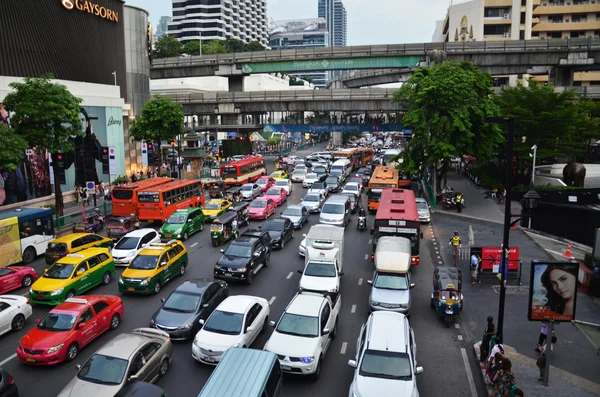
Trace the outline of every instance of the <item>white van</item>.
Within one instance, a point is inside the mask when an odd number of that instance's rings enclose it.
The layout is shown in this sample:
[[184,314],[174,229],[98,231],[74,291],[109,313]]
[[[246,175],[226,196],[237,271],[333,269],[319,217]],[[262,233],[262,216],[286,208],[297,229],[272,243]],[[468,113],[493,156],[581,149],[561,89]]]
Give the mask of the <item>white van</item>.
[[352,168],[350,160],[346,159],[339,159],[334,162],[331,168],[330,172],[337,170],[341,171],[344,175],[344,179],[347,178],[352,171]]
[[321,224],[325,224],[344,227],[350,222],[351,210],[351,202],[348,196],[344,195],[333,195],[326,201],[321,210],[319,221]]

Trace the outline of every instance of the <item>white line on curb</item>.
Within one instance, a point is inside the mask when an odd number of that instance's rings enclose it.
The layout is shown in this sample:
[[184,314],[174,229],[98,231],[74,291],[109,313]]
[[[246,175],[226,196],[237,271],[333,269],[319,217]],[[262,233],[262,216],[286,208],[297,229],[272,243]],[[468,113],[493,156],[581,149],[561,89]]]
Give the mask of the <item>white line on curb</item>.
[[441,266],[443,263],[442,261],[438,261],[438,262]]
[[16,357],[17,355],[15,352],[14,354],[4,360],[0,362],[0,367],[4,365],[6,363],[10,361]]
[[363,278],[359,278],[358,283],[359,286],[362,285],[363,281]]
[[341,348],[340,354],[344,355],[346,352],[347,346],[347,342],[343,342]]
[[469,367],[469,364],[467,354],[465,348],[461,348],[461,352],[466,372],[472,397],[477,397],[477,393],[472,373]]
[[351,309],[351,313],[355,313],[356,311],[356,305],[352,305]]
[[271,306],[276,299],[276,296],[273,296],[269,301],[269,303]]
[[289,279],[293,276],[293,272],[290,272],[286,278]]
[[372,244],[372,240],[371,238],[368,242],[369,246],[370,245]]
[[455,324],[455,328],[458,329],[460,328],[460,324],[456,323]]

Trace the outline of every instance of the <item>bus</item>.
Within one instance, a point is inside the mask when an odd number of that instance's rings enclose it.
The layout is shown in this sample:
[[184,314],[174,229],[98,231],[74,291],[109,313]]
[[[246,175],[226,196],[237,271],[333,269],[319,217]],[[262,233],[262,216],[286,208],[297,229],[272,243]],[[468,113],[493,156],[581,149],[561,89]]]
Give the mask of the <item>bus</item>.
[[357,155],[358,160],[358,164],[356,164],[356,168],[365,167],[368,163],[372,161],[374,156],[374,150],[371,148],[358,148],[358,157]]
[[350,161],[352,170],[354,170],[359,167],[360,159],[359,161],[360,156],[358,148],[346,148],[331,152],[334,160],[346,159]]
[[[401,153],[401,150],[395,149],[389,149],[385,150],[382,156],[383,165],[394,166],[399,164],[399,162],[392,160],[396,157]],[[400,162],[401,164],[401,159]]]
[[423,235],[420,229],[420,222],[414,192],[409,189],[387,189],[382,192],[372,231],[371,232],[373,236],[372,259],[376,248],[378,238],[382,236],[392,236],[408,238],[411,242],[411,266],[419,265],[420,261],[419,256],[420,241]]
[[375,169],[369,181],[367,193],[368,203],[368,209],[373,212],[377,210],[378,208],[381,195],[384,190],[398,188],[398,170],[390,166],[383,166],[379,165]]
[[204,206],[205,200],[203,193],[201,180],[175,180],[168,183],[138,191],[137,196],[137,207],[138,219],[141,221],[159,221],[163,222],[173,213],[178,209],[182,209],[192,207],[200,207]]
[[264,158],[252,156],[241,160],[231,162],[220,167],[220,175],[226,186],[240,186],[247,183],[254,182],[262,176],[268,175],[264,162]]
[[162,178],[150,178],[130,183],[115,187],[112,190],[112,217],[120,217],[132,215],[137,215],[137,192],[142,190],[171,182],[173,178],[160,177]]
[[21,262],[27,264],[31,262],[39,255],[44,254],[50,241],[54,239],[55,231],[51,208],[17,208],[0,212],[0,266],[7,266]]

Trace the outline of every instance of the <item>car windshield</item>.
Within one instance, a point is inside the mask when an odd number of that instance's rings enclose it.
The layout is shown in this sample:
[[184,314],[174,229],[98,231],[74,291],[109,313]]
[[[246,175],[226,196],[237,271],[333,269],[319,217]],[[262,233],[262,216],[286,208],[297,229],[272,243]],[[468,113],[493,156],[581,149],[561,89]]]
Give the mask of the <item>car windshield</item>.
[[265,185],[267,184],[267,180],[265,179],[258,179],[256,182],[256,184],[261,185]]
[[306,195],[303,199],[302,201],[311,202],[319,202],[319,196],[315,195]]
[[322,213],[331,214],[344,214],[344,207],[343,205],[335,204],[327,204],[327,203],[323,206]]
[[46,251],[55,252],[63,252],[68,250],[67,244],[63,243],[49,243],[47,248]]
[[404,275],[378,274],[376,278],[374,283],[374,287],[381,289],[398,290],[408,290],[408,281],[406,276]]
[[326,173],[326,168],[323,166],[318,166],[314,168],[315,173]]
[[212,314],[203,328],[204,331],[232,335],[238,335],[241,331],[243,319],[243,314],[226,312],[217,310]]
[[275,186],[285,187],[289,185],[288,181],[286,180],[278,180],[275,184]]
[[285,222],[283,221],[268,221],[266,222],[265,222],[261,229],[263,230],[270,231],[283,231],[284,229]]
[[306,175],[306,171],[302,170],[298,170],[294,171],[292,175],[295,176],[302,176]]
[[119,385],[123,381],[128,365],[128,361],[126,360],[99,354],[94,354],[81,368],[77,375],[78,378],[82,380],[98,384],[111,385]]
[[204,209],[209,210],[219,210],[220,208],[220,204],[218,203],[210,203],[210,202],[205,205]]
[[185,313],[191,313],[195,312],[199,305],[201,296],[199,295],[174,291],[163,305],[163,309],[169,311]]
[[347,184],[344,188],[344,190],[353,191],[357,191],[359,190],[359,186],[354,184]]
[[243,185],[241,188],[242,191],[251,191],[253,189],[253,185]]
[[176,213],[169,216],[169,217],[166,222],[166,224],[182,224],[186,222],[187,214]]
[[266,195],[270,195],[279,196],[280,194],[280,190],[278,189],[270,189],[266,191]]
[[288,207],[282,214],[282,216],[301,216],[302,214],[302,210],[299,208],[290,208]]
[[45,278],[60,279],[68,279],[71,275],[75,267],[75,264],[63,264],[57,262],[50,267],[44,275]]
[[319,330],[318,329],[319,324],[318,317],[303,316],[289,313],[285,313],[282,317],[277,326],[276,331],[283,334],[304,337],[318,337]]
[[316,182],[315,184],[314,182],[311,188],[314,189],[324,189],[325,186],[324,183],[320,182]]
[[77,316],[74,314],[54,313],[50,313],[39,322],[36,327],[41,330],[54,331],[67,331],[72,329],[75,323]]
[[334,185],[338,183],[338,178],[335,176],[331,177],[329,177],[326,179],[326,183]]
[[336,277],[335,264],[329,263],[309,262],[306,266],[304,273],[304,275],[308,276],[321,277]]
[[138,255],[129,266],[130,269],[147,270],[155,269],[158,261],[158,256]]
[[315,180],[319,179],[317,178],[319,177],[315,174],[307,174],[305,178],[306,181]]
[[251,257],[251,248],[250,246],[235,244],[230,244],[228,248],[225,250],[224,254],[228,256],[233,256],[247,258]]
[[130,250],[137,249],[138,243],[140,239],[139,237],[122,237],[115,246],[114,248],[120,250]]
[[258,208],[265,208],[268,202],[260,200],[262,201],[254,201],[250,203],[249,207]]
[[429,208],[427,203],[425,202],[417,202],[417,208],[421,210],[428,210]]
[[360,367],[360,376],[383,378],[390,379],[411,379],[411,365],[410,360],[407,354],[389,351],[367,350],[362,359]]

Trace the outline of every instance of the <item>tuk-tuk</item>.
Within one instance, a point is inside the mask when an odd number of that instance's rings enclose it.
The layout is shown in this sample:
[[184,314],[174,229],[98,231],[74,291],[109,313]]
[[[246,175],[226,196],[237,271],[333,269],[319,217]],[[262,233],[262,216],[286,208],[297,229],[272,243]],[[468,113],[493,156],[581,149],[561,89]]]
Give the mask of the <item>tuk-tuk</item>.
[[225,197],[225,191],[226,191],[224,182],[221,180],[212,180],[204,184],[204,189],[209,192],[208,193],[211,199],[212,198],[221,199]]
[[122,237],[126,234],[134,230],[139,229],[139,221],[135,215],[131,215],[126,217],[116,218],[111,219],[107,223],[107,236],[112,239],[116,241]]
[[242,200],[242,190],[241,186],[233,186],[235,187],[230,187],[225,193],[225,198],[235,203],[237,202],[241,202]]
[[434,271],[433,282],[433,292],[431,296],[431,307],[435,309],[438,315],[443,317],[447,328],[454,322],[456,316],[459,316],[463,306],[462,283],[462,273],[460,269],[451,267],[436,267]]
[[238,217],[237,213],[231,212],[226,212],[213,221],[210,232],[211,239],[212,245],[216,247],[220,244],[233,239],[237,238],[239,234],[238,225]]
[[86,217],[83,221],[79,221],[75,222],[72,229],[72,233],[97,233],[104,228],[104,217],[98,212],[93,214]]
[[249,203],[247,202],[237,202],[239,203],[234,203],[230,208],[229,206],[228,211],[235,213],[237,213],[238,217],[238,225],[241,226],[245,226],[249,225],[249,216],[248,209]]

